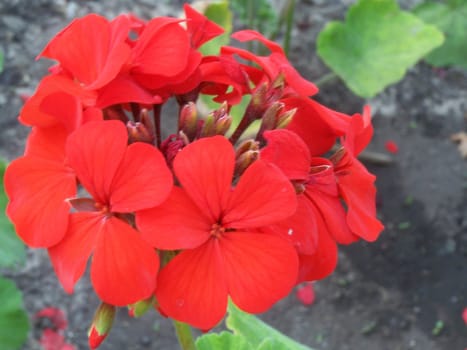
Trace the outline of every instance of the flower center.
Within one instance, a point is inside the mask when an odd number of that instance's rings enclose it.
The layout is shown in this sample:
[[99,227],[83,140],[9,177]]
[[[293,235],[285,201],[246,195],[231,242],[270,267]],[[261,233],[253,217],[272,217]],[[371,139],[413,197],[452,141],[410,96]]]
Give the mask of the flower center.
[[211,236],[215,237],[216,238],[220,238],[225,231],[225,228],[220,225],[216,223],[212,225],[210,232]]

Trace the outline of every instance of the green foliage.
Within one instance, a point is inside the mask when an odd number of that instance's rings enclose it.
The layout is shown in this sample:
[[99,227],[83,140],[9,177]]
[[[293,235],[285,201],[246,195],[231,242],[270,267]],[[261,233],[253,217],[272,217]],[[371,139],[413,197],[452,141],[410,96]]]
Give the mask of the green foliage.
[[279,17],[278,12],[274,9],[270,0],[230,0],[231,5],[233,10],[242,24],[250,29],[254,29],[262,33],[267,36],[271,36],[275,32],[279,22]]
[[220,36],[213,39],[204,44],[199,50],[205,55],[215,55],[219,53],[220,47],[229,43],[233,25],[232,22],[232,13],[229,8],[229,4],[227,0],[211,3],[206,7],[204,13],[205,16],[217,24],[224,28],[225,32]]
[[198,350],[230,349],[249,350],[314,350],[297,342],[296,342],[268,325],[255,316],[243,312],[230,302],[226,322],[227,328],[233,332],[231,333],[225,331],[220,334],[207,334],[200,337],[196,343]]
[[441,45],[443,41],[443,35],[436,27],[427,25],[411,13],[401,10],[395,0],[360,0],[350,8],[347,14],[345,23],[334,21],[329,23],[319,35],[317,40],[318,54],[333,71],[342,78],[348,87],[356,94],[363,97],[372,97],[381,91],[387,86],[402,79],[407,69],[413,65],[433,49]]
[[202,336],[198,338],[196,342],[196,346],[198,350],[216,350],[220,349],[225,350],[248,350],[252,349],[251,345],[241,336],[225,331],[224,331],[219,334],[213,333]]
[[22,303],[22,297],[20,292],[12,282],[6,279],[0,278],[0,298],[1,302],[0,313],[0,342],[2,350],[14,350],[19,349],[26,339],[29,328],[29,323],[27,315],[24,310]]
[[427,62],[435,66],[458,66],[467,69],[467,1],[463,0],[447,0],[446,3],[442,3],[430,1],[421,4],[412,11],[427,23],[434,25],[444,33],[446,39],[443,45],[430,53],[426,58]]
[[4,58],[3,53],[4,52],[0,51],[0,74],[3,70]]
[[0,236],[1,243],[0,246],[0,267],[4,267],[13,266],[14,264],[21,263],[25,260],[25,249],[23,244],[19,239],[16,234],[11,223],[9,221],[5,214],[6,205],[8,200],[4,190],[3,182],[3,178],[6,166],[4,161],[0,160]]

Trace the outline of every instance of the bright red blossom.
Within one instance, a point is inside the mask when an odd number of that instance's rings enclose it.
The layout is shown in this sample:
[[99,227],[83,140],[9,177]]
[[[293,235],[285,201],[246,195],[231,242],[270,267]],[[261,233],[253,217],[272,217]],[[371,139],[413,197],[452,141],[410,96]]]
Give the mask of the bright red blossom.
[[167,197],[172,184],[172,177],[160,152],[150,145],[138,143],[127,146],[128,137],[126,129],[120,121],[89,122],[68,137],[66,151],[69,164],[75,171],[80,182],[93,198],[70,201],[78,211],[71,214],[67,232],[63,240],[48,250],[55,270],[65,290],[71,293],[74,285],[84,272],[88,258],[92,253],[91,278],[96,292],[103,301],[113,305],[123,306],[148,297],[154,291],[159,262],[158,257],[153,248],[140,238],[139,234],[126,220],[125,214],[157,205]]
[[[235,188],[231,190],[234,165],[234,149],[224,137],[217,136],[196,141],[183,149],[175,159],[173,166],[175,174],[183,188],[175,187],[167,201],[158,207],[136,213],[136,221],[144,238],[160,249],[184,249],[162,269],[159,275],[156,296],[160,308],[164,314],[202,329],[209,329],[216,325],[225,314],[228,295],[236,305],[247,312],[256,313],[265,311],[275,302],[286,295],[295,284],[298,260],[294,249],[283,238],[273,235],[255,232],[256,228],[284,219],[294,213],[296,206],[294,189],[277,168],[260,161],[253,163],[240,178]],[[205,310],[209,304],[209,313]]]

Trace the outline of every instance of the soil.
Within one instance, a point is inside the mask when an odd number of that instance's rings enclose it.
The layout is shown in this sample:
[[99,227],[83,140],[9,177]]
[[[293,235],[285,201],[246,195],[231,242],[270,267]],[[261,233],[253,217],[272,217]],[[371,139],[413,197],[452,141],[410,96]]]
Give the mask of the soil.
[[[317,349],[344,350],[348,349],[393,350],[413,349],[426,350],[461,350],[467,348],[467,328],[460,315],[467,304],[467,165],[449,138],[451,134],[467,129],[467,72],[452,68],[440,70],[421,63],[409,71],[404,80],[390,87],[373,99],[365,101],[356,97],[338,79],[322,87],[317,99],[333,108],[349,113],[359,112],[366,102],[373,107],[375,136],[369,150],[389,155],[385,149],[385,142],[392,139],[399,145],[399,152],[391,156],[392,162],[384,166],[368,162],[368,167],[377,177],[379,215],[386,227],[379,240],[371,244],[362,242],[341,248],[338,268],[332,276],[322,281],[315,282],[316,302],[311,306],[302,306],[293,293],[261,317],[291,337]],[[179,1],[128,0],[116,1],[40,0],[2,0],[0,4],[0,48],[5,54],[5,69],[0,75],[0,156],[11,160],[22,153],[28,130],[17,123],[16,118],[22,104],[21,95],[32,93],[51,63],[44,61],[34,62],[34,58],[53,35],[73,18],[93,11],[111,18],[120,13],[130,11],[146,19],[160,15],[178,15]],[[67,340],[79,349],[87,349],[86,331],[98,302],[86,277],[79,282],[73,295],[68,295],[60,288],[44,250],[29,250],[26,265],[7,273],[23,292],[25,305],[30,315],[33,328],[23,350],[39,350],[41,324],[32,317],[40,309],[50,306],[62,308],[67,313],[69,324],[66,334]],[[291,60],[306,79],[315,80],[329,71],[314,53],[316,35],[328,20],[341,19],[352,0],[304,0],[298,2]],[[136,320],[128,317],[125,310],[120,310],[113,330],[100,349],[109,350],[178,349],[170,321],[152,312]],[[402,8],[411,8],[417,1],[401,1]]]

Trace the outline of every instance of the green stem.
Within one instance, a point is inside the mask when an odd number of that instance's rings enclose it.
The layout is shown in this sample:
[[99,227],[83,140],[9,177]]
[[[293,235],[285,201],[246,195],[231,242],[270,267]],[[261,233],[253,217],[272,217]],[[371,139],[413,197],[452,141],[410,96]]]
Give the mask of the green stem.
[[173,322],[176,332],[179,344],[182,350],[196,350],[196,348],[193,336],[189,325],[185,323],[174,320],[173,321]]
[[286,28],[284,40],[284,50],[287,57],[289,55],[291,38],[291,34],[294,22],[295,2],[295,0],[289,0],[286,5],[285,9],[286,13]]
[[321,87],[326,84],[339,77],[333,72],[329,72],[314,82],[314,84],[318,86],[319,87]]

